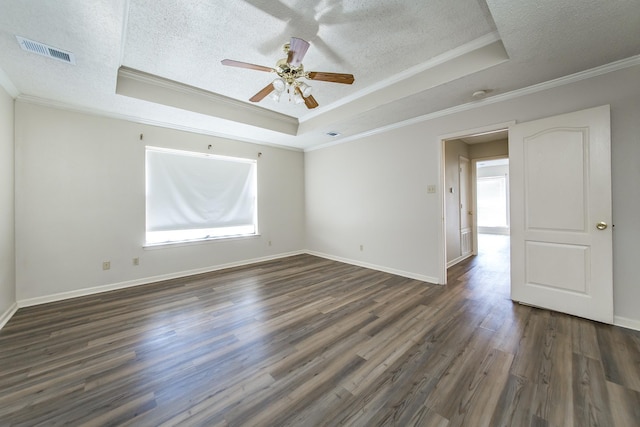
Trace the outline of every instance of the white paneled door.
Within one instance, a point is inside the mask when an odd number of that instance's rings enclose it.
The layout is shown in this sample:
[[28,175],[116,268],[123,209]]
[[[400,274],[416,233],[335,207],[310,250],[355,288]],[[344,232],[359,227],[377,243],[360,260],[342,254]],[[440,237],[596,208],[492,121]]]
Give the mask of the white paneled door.
[[509,132],[509,147],[511,183],[511,298],[516,301],[607,323],[613,323],[612,246],[610,124],[609,105],[511,126]]

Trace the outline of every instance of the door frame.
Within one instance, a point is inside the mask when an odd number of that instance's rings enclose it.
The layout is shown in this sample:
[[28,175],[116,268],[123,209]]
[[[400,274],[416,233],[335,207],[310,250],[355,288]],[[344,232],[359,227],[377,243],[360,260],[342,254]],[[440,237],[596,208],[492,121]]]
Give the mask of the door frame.
[[[514,119],[510,121],[462,130],[438,136],[440,155],[438,175],[438,188],[440,194],[438,198],[439,210],[441,214],[441,218],[438,236],[438,244],[439,250],[438,263],[439,267],[438,280],[438,284],[447,285],[446,228],[446,191],[445,187],[446,183],[445,176],[445,145],[448,140],[456,139],[484,134],[506,129],[517,123]],[[476,233],[475,229],[474,225],[474,233]]]

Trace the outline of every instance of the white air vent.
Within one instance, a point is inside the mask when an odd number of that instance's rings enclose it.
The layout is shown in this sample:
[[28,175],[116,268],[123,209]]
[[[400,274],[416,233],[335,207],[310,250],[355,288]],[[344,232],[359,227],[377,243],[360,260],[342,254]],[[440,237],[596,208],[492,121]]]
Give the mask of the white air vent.
[[74,64],[76,63],[73,53],[49,46],[39,42],[33,41],[16,35],[18,42],[23,50],[38,54],[43,56],[62,61],[67,63]]

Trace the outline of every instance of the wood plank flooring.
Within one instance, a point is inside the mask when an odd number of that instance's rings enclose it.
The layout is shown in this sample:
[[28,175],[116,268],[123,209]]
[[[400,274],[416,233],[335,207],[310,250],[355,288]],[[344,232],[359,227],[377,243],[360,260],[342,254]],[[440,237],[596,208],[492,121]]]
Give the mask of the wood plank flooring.
[[507,250],[498,237],[489,250],[449,269],[449,286],[438,286],[307,255],[298,256],[19,310],[0,333],[0,425],[262,426],[640,426],[640,333],[513,303],[509,300]]

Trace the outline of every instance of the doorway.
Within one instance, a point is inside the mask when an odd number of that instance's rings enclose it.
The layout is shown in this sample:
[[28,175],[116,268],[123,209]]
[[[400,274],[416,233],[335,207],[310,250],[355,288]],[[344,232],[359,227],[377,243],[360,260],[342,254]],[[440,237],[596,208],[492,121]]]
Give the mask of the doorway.
[[[606,323],[613,323],[613,296],[611,206],[611,148],[610,105],[587,109],[517,124],[511,123],[506,124],[510,165],[510,297],[515,301]],[[476,131],[440,136],[442,154],[441,171],[441,199],[442,225],[440,235],[440,269],[439,283],[447,284],[446,241],[445,236],[449,221],[445,197],[447,171],[445,159],[449,141],[462,139],[500,132],[487,127]]]
[[[492,129],[483,129],[476,132],[465,133],[442,139],[442,155],[443,186],[442,190],[444,259],[441,283],[446,285],[447,269],[485,250],[490,251],[497,244],[501,247],[500,254],[508,254],[509,235],[508,220],[508,198],[505,197],[503,206],[491,206],[495,201],[483,196],[480,201],[483,218],[479,225],[478,186],[478,165],[480,169],[481,186],[486,189],[498,189],[504,196],[508,195],[508,175],[501,178],[486,179],[485,173],[494,174],[501,170],[508,170],[508,126],[497,126]],[[504,214],[497,223],[490,209],[503,210]],[[508,267],[510,261],[508,256],[501,261]],[[484,235],[492,236],[496,235],[499,242],[491,240]]]

